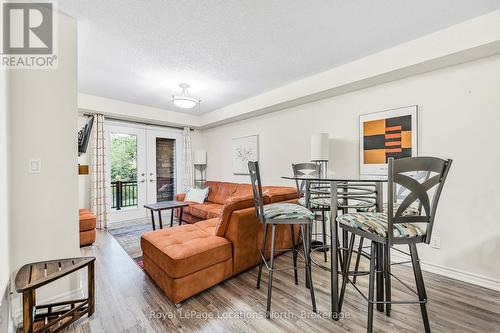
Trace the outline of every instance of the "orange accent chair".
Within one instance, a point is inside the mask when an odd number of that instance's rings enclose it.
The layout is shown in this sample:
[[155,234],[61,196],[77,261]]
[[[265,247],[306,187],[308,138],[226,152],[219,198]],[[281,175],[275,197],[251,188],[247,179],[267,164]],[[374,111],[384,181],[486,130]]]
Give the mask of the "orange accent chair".
[[[207,200],[204,204],[193,203],[184,208],[183,221],[188,224],[145,233],[141,238],[141,246],[143,253],[143,268],[166,294],[173,303],[177,304],[186,299],[223,281],[232,276],[259,264],[260,254],[263,238],[263,227],[255,213],[251,185],[222,182],[207,182],[206,185],[210,188]],[[263,188],[264,200],[266,204],[284,201],[297,203],[297,192],[295,188],[289,187],[268,186]],[[291,244],[290,226],[279,226],[277,229],[276,248],[289,248]],[[186,194],[178,194],[176,199],[181,202]],[[298,236],[298,228],[294,235]],[[266,246],[270,247],[270,240]]]
[[96,216],[87,209],[79,209],[79,229],[80,247],[86,246],[90,245],[94,243],[96,238],[96,230],[95,232],[96,224]]

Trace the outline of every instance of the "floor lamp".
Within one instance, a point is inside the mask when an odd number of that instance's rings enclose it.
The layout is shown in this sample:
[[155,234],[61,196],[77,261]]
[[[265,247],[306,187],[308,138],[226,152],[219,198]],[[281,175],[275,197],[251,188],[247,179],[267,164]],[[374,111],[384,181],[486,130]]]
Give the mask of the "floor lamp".
[[195,179],[195,187],[200,188],[204,187],[206,180],[207,155],[207,152],[204,150],[196,150],[194,154]]
[[329,151],[329,137],[328,133],[320,133],[311,135],[311,161],[316,163],[320,165],[321,167],[320,173],[323,178],[326,178],[328,169]]

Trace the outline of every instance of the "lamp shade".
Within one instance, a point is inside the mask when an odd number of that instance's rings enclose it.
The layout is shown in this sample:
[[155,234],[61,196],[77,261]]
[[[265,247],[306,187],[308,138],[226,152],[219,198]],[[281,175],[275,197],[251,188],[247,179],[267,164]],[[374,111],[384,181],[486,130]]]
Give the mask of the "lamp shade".
[[207,163],[207,152],[204,150],[196,150],[194,153],[194,164],[197,165],[206,165]]
[[311,161],[328,161],[329,157],[329,137],[328,133],[320,133],[311,135]]

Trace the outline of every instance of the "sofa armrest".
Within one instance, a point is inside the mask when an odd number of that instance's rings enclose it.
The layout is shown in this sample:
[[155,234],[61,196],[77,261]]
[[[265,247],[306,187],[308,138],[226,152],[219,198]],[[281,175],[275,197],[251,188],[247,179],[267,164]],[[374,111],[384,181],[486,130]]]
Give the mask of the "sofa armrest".
[[176,201],[184,201],[186,194],[187,193],[180,193],[176,194]]
[[[254,210],[254,201],[252,195],[247,195],[245,196],[233,197],[227,200],[223,206],[221,211],[221,215],[219,219],[219,222],[216,228],[216,235],[222,237],[226,234],[227,228],[232,215],[234,212],[242,209],[251,208]],[[269,197],[264,196],[264,203],[266,204],[270,202]]]

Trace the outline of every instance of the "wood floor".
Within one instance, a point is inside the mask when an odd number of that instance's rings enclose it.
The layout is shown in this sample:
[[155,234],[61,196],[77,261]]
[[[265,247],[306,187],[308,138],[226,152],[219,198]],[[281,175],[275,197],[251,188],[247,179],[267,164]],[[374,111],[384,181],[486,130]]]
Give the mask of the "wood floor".
[[[362,332],[366,330],[366,302],[352,287],[348,287],[343,310],[346,318],[337,322],[327,318],[329,307],[329,274],[316,267],[312,270],[318,306],[318,315],[312,314],[308,290],[304,287],[304,271],[299,274],[300,286],[294,285],[292,271],[279,271],[274,274],[272,311],[281,318],[265,319],[265,310],[267,286],[267,272],[263,276],[263,283],[260,290],[255,289],[257,268],[252,269],[226,281],[184,302],[180,309],[176,309],[156,285],[130,258],[111,235],[104,231],[98,231],[96,245],[82,249],[82,255],[96,256],[96,312],[92,317],[79,320],[68,328],[68,332],[279,332]],[[429,273],[424,273],[429,299],[428,308],[433,332],[500,332],[500,293]],[[393,305],[391,318],[375,310],[374,332],[423,332],[419,305]],[[392,271],[413,285],[413,275],[409,268],[397,266]],[[412,297],[399,283],[393,281],[393,299]],[[291,264],[291,256],[287,254],[279,257],[276,262],[278,267]],[[366,291],[366,278],[360,278],[357,284]]]

